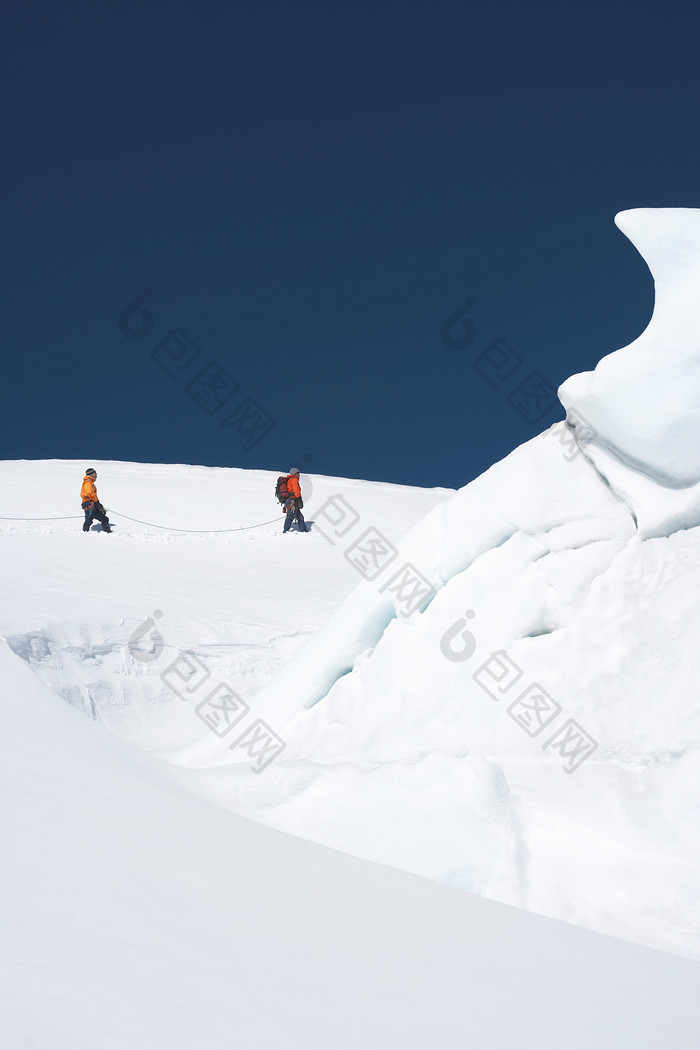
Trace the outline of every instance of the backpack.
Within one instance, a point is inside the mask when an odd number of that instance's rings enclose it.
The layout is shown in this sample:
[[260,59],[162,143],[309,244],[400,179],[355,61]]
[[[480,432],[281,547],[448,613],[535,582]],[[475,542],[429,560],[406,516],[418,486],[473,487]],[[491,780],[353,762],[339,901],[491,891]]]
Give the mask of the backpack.
[[275,490],[275,495],[278,501],[283,504],[288,497],[287,482],[287,476],[280,476],[277,480]]

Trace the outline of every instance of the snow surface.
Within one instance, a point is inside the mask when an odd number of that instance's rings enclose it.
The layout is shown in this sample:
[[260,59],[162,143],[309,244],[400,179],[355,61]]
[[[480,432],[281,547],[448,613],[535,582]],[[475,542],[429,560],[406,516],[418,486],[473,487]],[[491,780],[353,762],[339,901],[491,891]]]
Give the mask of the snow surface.
[[573,376],[559,389],[559,398],[579,428],[590,427],[596,435],[585,451],[604,467],[611,463],[611,458],[598,454],[606,449],[613,453],[614,480],[626,487],[646,519],[642,524],[659,533],[700,523],[700,209],[648,209],[623,211],[616,216],[616,224],[637,247],[650,268],[655,284],[654,314],[645,331],[633,343],[604,357],[593,372]]
[[[112,511],[116,533],[82,535],[79,521],[3,522],[0,669],[4,865],[0,876],[4,918],[0,1039],[10,1050],[226,1047],[456,1047],[521,1048],[695,1046],[698,963],[593,934],[284,835],[194,797],[214,770],[177,769],[144,752],[203,746],[214,736],[158,675],[186,647],[248,698],[275,672],[303,705],[303,683],[288,679],[295,653],[354,587],[357,571],[321,534],[281,536],[280,523],[247,532],[214,535],[168,534],[128,521]],[[269,520],[273,474],[113,463],[100,465],[99,494],[131,517],[188,528],[217,528]],[[422,491],[336,479],[313,479],[320,503],[341,489],[363,518],[393,540],[434,506],[448,510],[449,490]],[[7,511],[71,514],[84,463],[3,463],[0,470]],[[488,759],[440,762],[433,759],[433,809],[444,791],[471,784],[470,826],[463,801],[456,832],[474,834],[473,852],[489,846],[478,820],[502,834],[502,816],[490,806],[495,767]],[[329,785],[328,806],[349,831],[377,785],[379,813],[386,817],[386,794],[358,765],[356,810]],[[267,808],[288,774],[280,758],[260,775],[235,767],[248,784],[253,815],[263,791]],[[128,641],[156,608],[165,649],[155,660],[143,662]],[[426,854],[434,848],[416,807],[414,832]],[[406,802],[416,804],[406,764]],[[400,763],[387,761],[384,779],[390,781]]]
[[0,1043],[8,1050],[263,1050],[327,1050],[488,1047],[494,1050],[544,1050],[666,1046],[691,1050],[700,1018],[696,994],[698,964],[543,919],[272,831],[195,799],[167,775],[167,767],[116,738],[60,701],[5,643],[0,643],[0,730],[3,842],[0,894],[3,906],[3,950],[0,962]]
[[[697,802],[699,716],[697,700],[699,649],[682,643],[700,629],[700,564],[697,529],[643,541],[627,505],[615,496],[584,455],[567,462],[557,433],[536,438],[428,514],[398,546],[439,588],[424,612],[396,618],[378,584],[363,581],[310,640],[255,697],[255,712],[283,736],[287,748],[261,776],[251,776],[247,759],[209,732],[168,758],[182,765],[202,767],[196,787],[205,797],[286,831],[524,908],[664,949],[697,956],[700,951],[700,813]],[[531,737],[506,709],[531,683],[538,683],[563,710],[552,729],[573,718],[595,741],[598,749],[572,774],[555,748],[542,748],[551,733]],[[492,699],[473,677],[499,651],[522,672],[506,702]],[[445,658],[440,642],[469,610],[474,654],[462,663]]]
[[[81,531],[82,512],[74,490],[87,462],[18,462],[1,464],[6,502],[0,508],[13,516],[78,515],[65,521],[0,521],[4,544],[0,629],[14,651],[40,670],[43,680],[67,700],[141,748],[162,752],[192,741],[199,733],[211,734],[159,679],[159,671],[179,651],[191,649],[233,678],[246,698],[283,668],[288,660],[334,611],[358,579],[356,570],[319,536],[280,535],[283,519],[273,495],[277,473],[168,465],[99,463],[98,492],[116,528],[107,549],[98,524],[87,537]],[[376,522],[387,536],[397,538],[452,490],[425,490],[332,478],[317,480],[321,495],[341,486],[361,514]],[[158,671],[131,656],[127,639],[156,610],[164,614],[157,622],[166,644]],[[143,526],[128,518],[184,529],[225,530],[273,520],[271,525],[235,533],[179,533]],[[304,495],[313,501],[313,479],[304,477]],[[294,549],[295,576],[290,582],[288,556]]]
[[[116,527],[112,536],[81,533],[77,495],[85,462],[2,463],[0,645],[6,819],[7,1017],[10,1046],[347,1046],[604,1047],[697,1045],[700,936],[700,713],[697,697],[700,615],[700,463],[697,459],[697,212],[640,210],[617,218],[649,260],[658,287],[654,319],[643,337],[561,388],[569,424],[557,424],[456,493],[321,477],[301,477],[311,534],[283,536],[272,494],[276,473],[120,463],[98,464],[98,489]],[[411,610],[395,582],[406,570],[427,586]],[[275,745],[257,772],[250,740],[252,724]],[[235,726],[211,714],[223,697]],[[62,520],[10,520],[42,513]]]

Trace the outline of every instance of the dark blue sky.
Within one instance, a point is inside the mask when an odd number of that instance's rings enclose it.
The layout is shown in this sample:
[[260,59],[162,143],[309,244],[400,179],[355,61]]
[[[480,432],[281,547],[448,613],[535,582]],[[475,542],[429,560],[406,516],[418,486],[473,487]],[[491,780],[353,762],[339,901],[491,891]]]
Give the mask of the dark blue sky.
[[[3,380],[0,407],[3,458],[69,458],[183,462],[285,470],[305,457],[314,472],[417,484],[459,486],[564,414],[548,405],[546,390],[637,336],[650,316],[652,284],[645,266],[612,221],[615,211],[636,206],[700,206],[698,15],[690,4],[407,3],[87,3],[12,2],[3,7],[2,77]],[[440,325],[469,298],[474,341],[460,350],[444,346]],[[125,338],[118,316],[148,287],[146,337]]]

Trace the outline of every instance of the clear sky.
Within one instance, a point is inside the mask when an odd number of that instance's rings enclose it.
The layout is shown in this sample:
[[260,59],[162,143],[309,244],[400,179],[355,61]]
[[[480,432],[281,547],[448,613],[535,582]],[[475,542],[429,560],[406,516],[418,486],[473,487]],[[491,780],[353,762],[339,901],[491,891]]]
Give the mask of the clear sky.
[[644,263],[612,222],[616,211],[637,206],[700,206],[699,15],[692,3],[470,3],[186,2],[10,2],[3,4],[2,89],[2,458],[83,458],[87,467],[109,459],[243,466],[285,471],[295,463],[320,473],[426,485],[459,486],[563,415],[550,394],[564,379],[638,336],[652,312],[652,284]]

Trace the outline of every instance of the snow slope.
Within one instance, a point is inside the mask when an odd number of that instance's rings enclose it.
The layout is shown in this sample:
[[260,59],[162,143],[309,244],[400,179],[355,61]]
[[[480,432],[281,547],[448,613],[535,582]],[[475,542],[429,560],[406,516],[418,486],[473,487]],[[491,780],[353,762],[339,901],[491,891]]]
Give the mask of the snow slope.
[[655,301],[653,315],[645,331],[630,344],[604,357],[593,372],[575,375],[564,383],[558,392],[575,432],[583,438],[584,452],[615,491],[633,508],[642,536],[663,536],[700,523],[700,209],[642,209],[619,212],[614,221],[641,252],[655,280]]
[[[29,522],[0,520],[3,543],[3,593],[0,602],[0,629],[12,649],[40,670],[44,681],[71,703],[140,747],[164,753],[209,732],[162,684],[150,665],[134,659],[128,648],[129,637],[157,610],[164,615],[156,620],[164,641],[163,660],[189,648],[234,681],[241,694],[251,698],[327,619],[358,580],[357,571],[318,536],[281,535],[282,518],[273,496],[276,475],[271,472],[144,464],[99,464],[98,492],[116,528],[107,547],[98,524],[87,537],[81,531],[82,512],[77,496],[86,462],[17,462],[0,465],[4,496],[0,510],[11,516],[68,516],[67,520]],[[364,515],[396,539],[451,490],[420,490],[324,477],[315,481],[321,496],[341,486]],[[271,524],[241,532],[178,532],[143,526],[130,518],[181,529],[221,530],[242,528],[262,522]],[[306,499],[313,499],[313,479],[304,477]],[[289,550],[294,550],[294,577],[289,580]]]
[[605,357],[593,372],[574,376],[561,387],[560,396],[565,407],[580,412],[597,432],[599,443],[605,443],[618,457],[667,486],[688,487],[700,481],[700,209],[636,209],[619,213],[614,221],[636,246],[649,266],[655,283],[655,304],[652,318],[646,330],[631,344]]
[[492,1050],[557,1050],[564,1042],[575,1050],[695,1046],[700,1012],[696,993],[699,964],[531,916],[398,871],[364,862],[261,827],[194,798],[167,775],[167,767],[126,744],[60,701],[4,643],[0,643],[0,728],[3,852],[0,881],[4,949],[0,958],[0,1041],[7,1050],[170,1050],[283,1047],[287,1050],[374,1050],[477,1047]]
[[[309,535],[281,535],[280,523],[234,534],[165,533],[118,516],[113,536],[80,533],[80,520],[4,524],[0,634],[53,692],[127,741],[181,767],[182,787],[215,804],[300,836],[520,907],[655,947],[698,955],[697,650],[678,643],[700,618],[696,529],[642,542],[627,504],[616,498],[583,455],[569,461],[557,433],[532,440],[456,495],[316,477],[306,516],[316,522]],[[217,529],[269,520],[274,475],[200,468],[104,464],[98,479],[106,505],[155,523]],[[333,546],[317,530],[331,526],[313,510],[341,489],[361,517],[343,545],[372,523],[440,587],[425,612],[393,620],[380,582],[362,582],[337,541]],[[573,717],[599,746],[573,775],[555,748],[541,749],[550,732],[531,738],[506,710],[524,686],[537,682],[563,708],[555,726]],[[280,736],[286,747],[262,773],[254,774],[246,749],[230,750],[236,729],[219,738],[202,720],[201,699],[225,682],[251,710]],[[28,514],[35,505],[70,514],[78,463],[3,464],[3,490]],[[492,700],[473,675],[499,650],[523,673],[506,702]],[[182,688],[168,671],[188,651],[210,675],[202,689],[181,700],[167,683]],[[469,609],[474,651],[459,663],[444,656],[442,639]],[[161,652],[144,661],[128,641],[149,618],[164,640]],[[401,527],[417,522],[402,542]],[[137,644],[148,650],[150,631]]]
[[[700,629],[700,538],[697,529],[642,541],[631,514],[582,455],[568,462],[556,434],[536,438],[428,514],[399,548],[440,586],[428,608],[406,619],[390,617],[385,595],[371,582],[361,584],[326,624],[269,684],[256,693],[256,712],[283,735],[287,748],[261,776],[252,778],[246,762],[211,733],[173,757],[182,764],[215,767],[200,773],[199,788],[207,796],[287,831],[525,908],[651,945],[696,956],[700,950],[700,811],[697,803],[699,718],[696,685],[700,668],[698,648],[684,642]],[[551,726],[532,736],[509,707],[532,685],[539,685],[561,710]],[[560,750],[541,746],[571,719],[591,736],[598,748],[571,774]],[[467,660],[453,661],[444,656],[442,641],[455,624],[465,630],[467,610],[472,643]],[[501,695],[488,677],[494,652],[510,670]],[[354,670],[343,673],[354,654]]]

